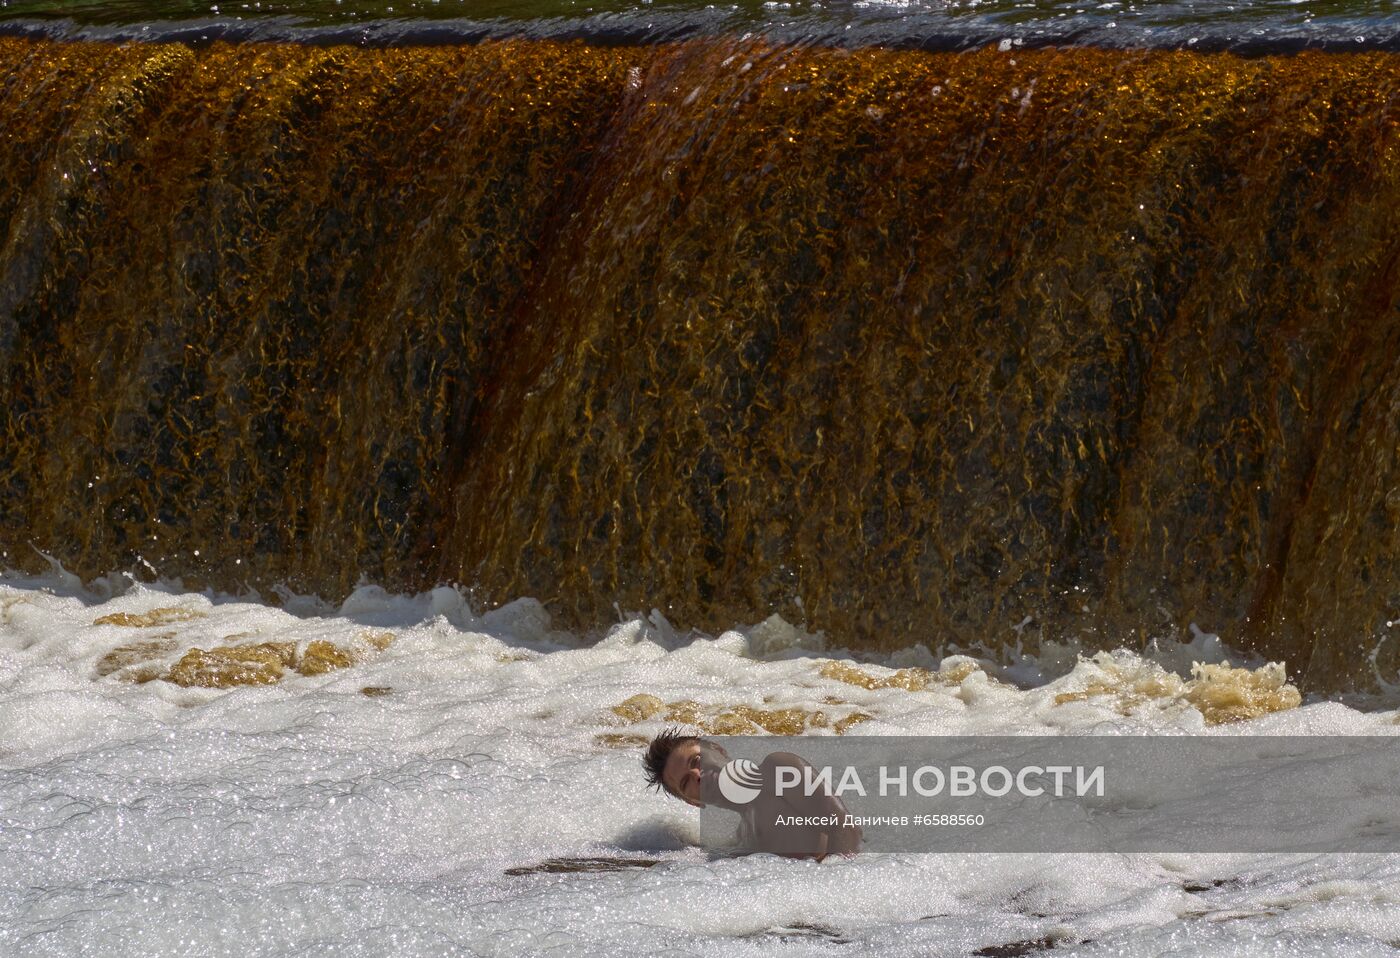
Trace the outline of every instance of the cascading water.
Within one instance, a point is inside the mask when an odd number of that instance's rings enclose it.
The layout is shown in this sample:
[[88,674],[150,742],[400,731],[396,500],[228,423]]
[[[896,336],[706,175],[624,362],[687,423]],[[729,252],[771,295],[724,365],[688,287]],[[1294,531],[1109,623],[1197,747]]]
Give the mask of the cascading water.
[[0,544],[8,564],[33,567],[42,548],[85,577],[144,563],[194,584],[345,594],[361,576],[400,591],[459,581],[490,603],[537,595],[571,627],[598,625],[622,608],[661,606],[676,623],[714,630],[776,612],[865,649],[1076,638],[1092,647],[1134,646],[1198,622],[1289,667],[1313,688],[1368,687],[1372,652],[1400,611],[1397,410],[1400,406],[1400,60],[1382,51],[1264,56],[1161,50],[990,50],[961,54],[788,45],[715,37],[636,46],[524,39],[398,48],[0,40],[0,388],[6,457],[0,463]]

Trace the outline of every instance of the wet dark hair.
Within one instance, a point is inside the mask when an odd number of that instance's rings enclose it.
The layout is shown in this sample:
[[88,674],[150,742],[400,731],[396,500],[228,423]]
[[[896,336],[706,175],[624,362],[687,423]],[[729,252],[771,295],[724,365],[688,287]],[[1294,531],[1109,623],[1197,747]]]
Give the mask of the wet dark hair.
[[675,748],[689,741],[699,741],[698,737],[687,733],[680,727],[672,727],[664,730],[653,738],[647,748],[642,760],[643,768],[647,786],[663,790],[670,794],[676,794],[664,783],[663,774],[668,758]]

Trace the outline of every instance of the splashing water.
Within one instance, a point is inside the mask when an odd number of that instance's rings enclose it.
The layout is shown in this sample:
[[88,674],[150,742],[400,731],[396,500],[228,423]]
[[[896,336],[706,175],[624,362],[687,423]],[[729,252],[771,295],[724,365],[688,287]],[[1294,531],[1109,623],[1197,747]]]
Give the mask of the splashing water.
[[[693,810],[642,788],[637,745],[669,721],[775,723],[771,731],[834,735],[839,718],[857,714],[871,734],[1209,734],[1212,726],[1244,734],[1388,734],[1397,714],[1321,702],[1299,706],[1278,665],[1243,670],[1208,662],[1192,681],[1127,650],[1080,659],[1065,675],[1027,689],[1007,679],[1045,665],[928,653],[853,658],[832,639],[771,620],[711,637],[674,630],[659,613],[627,618],[599,637],[556,630],[540,604],[524,599],[479,616],[454,589],[406,597],[363,586],[338,608],[291,594],[282,605],[112,576],[85,588],[52,574],[0,581],[0,798],[0,953],[32,956],[125,953],[138,937],[143,953],[205,955],[608,955],[640,951],[703,955],[836,954],[845,946],[900,955],[1033,954],[1243,954],[1269,939],[1299,954],[1380,953],[1393,940],[1400,867],[1390,856],[1133,855],[1129,856],[871,856],[820,865],[768,858],[709,860],[699,851]],[[284,649],[291,662],[270,682],[172,682],[192,651],[262,646]],[[316,647],[346,651],[325,670],[295,668]]]

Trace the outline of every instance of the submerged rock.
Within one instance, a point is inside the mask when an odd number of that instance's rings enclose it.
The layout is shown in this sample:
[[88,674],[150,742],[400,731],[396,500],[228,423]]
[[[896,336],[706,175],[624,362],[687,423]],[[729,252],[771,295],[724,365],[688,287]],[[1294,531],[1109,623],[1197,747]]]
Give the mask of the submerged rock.
[[845,662],[829,661],[822,666],[820,673],[822,677],[873,690],[891,688],[899,688],[908,691],[922,691],[932,686],[950,687],[958,685],[969,676],[982,668],[976,660],[964,656],[950,656],[937,671],[916,667],[903,668],[883,676],[873,675]]
[[117,612],[102,616],[94,620],[94,625],[111,625],[130,628],[145,628],[195,620],[205,617],[206,613],[201,611],[184,607],[160,607],[140,613]]
[[[315,676],[350,667],[389,646],[395,639],[391,632],[364,632],[343,646],[325,639],[312,640],[303,645],[287,641],[270,641],[234,644],[235,640],[245,639],[253,633],[238,633],[226,637],[223,644],[208,648],[196,647],[187,649],[173,664],[167,664],[169,656],[176,651],[178,644],[174,633],[120,646],[108,652],[97,663],[94,670],[97,679],[113,675],[121,679],[142,683],[160,678],[182,687],[225,688],[247,685],[269,685],[281,681],[289,671],[305,676]],[[387,694],[389,688],[367,687],[362,692],[369,696]]]
[[177,645],[172,633],[164,636],[120,646],[108,652],[99,659],[95,667],[95,675],[100,678],[149,662],[154,658],[174,651]]
[[835,720],[825,711],[794,706],[766,709],[744,704],[728,705],[705,705],[690,699],[666,703],[656,696],[644,693],[632,697],[611,708],[612,712],[629,724],[660,717],[664,721],[692,727],[706,734],[717,735],[744,735],[765,733],[777,735],[799,735],[811,729],[829,728],[840,735],[854,725],[869,720],[872,716],[856,710]]
[[258,685],[275,684],[283,678],[284,669],[293,665],[296,660],[295,643],[260,643],[252,645],[213,648],[208,650],[194,648],[185,653],[163,678],[182,687],[226,688],[243,685]]
[[659,863],[659,859],[602,857],[582,857],[578,858],[551,858],[532,865],[510,867],[504,871],[507,876],[516,876],[540,874],[562,874],[625,871],[652,867]]

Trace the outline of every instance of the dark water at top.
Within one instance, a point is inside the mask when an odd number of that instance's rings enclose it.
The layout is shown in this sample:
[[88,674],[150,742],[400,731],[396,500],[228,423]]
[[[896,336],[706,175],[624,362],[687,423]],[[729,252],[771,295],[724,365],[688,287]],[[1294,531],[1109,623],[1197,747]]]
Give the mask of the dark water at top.
[[0,30],[9,33],[92,39],[266,40],[299,39],[307,42],[382,45],[459,42],[506,35],[539,38],[583,37],[612,42],[657,42],[706,35],[753,32],[778,41],[954,50],[1005,42],[1018,46],[1091,45],[1112,48],[1154,47],[1261,52],[1316,48],[1340,50],[1400,48],[1400,5],[1394,0],[927,0],[798,0],[775,2],[710,3],[694,0],[217,0],[0,0]]

